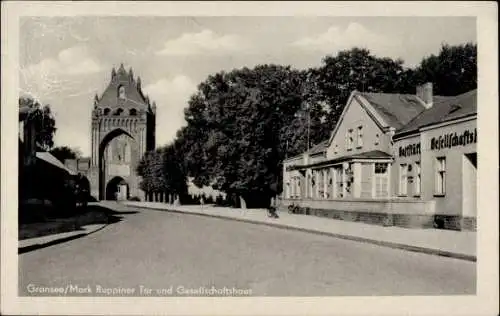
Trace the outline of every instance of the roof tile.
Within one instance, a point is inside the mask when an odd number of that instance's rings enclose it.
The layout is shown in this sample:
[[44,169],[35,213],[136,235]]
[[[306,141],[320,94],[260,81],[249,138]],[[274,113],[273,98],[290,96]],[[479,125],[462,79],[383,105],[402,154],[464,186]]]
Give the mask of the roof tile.
[[405,126],[396,131],[396,135],[409,133],[417,130],[422,127],[439,123],[467,116],[477,114],[477,90],[473,90],[457,96],[447,97],[441,97],[439,101],[435,102],[432,107],[424,111]]

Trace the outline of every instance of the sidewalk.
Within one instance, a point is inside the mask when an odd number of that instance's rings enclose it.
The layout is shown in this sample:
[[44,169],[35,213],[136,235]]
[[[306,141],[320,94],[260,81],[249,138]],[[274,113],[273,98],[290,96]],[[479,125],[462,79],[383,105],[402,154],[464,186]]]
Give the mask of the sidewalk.
[[280,219],[269,218],[265,210],[259,209],[237,209],[204,205],[202,210],[201,205],[184,205],[177,206],[154,202],[127,202],[122,203],[131,206],[214,217],[224,218],[241,221],[278,227],[303,231],[331,236],[339,238],[364,242],[400,249],[456,258],[471,261],[476,261],[476,232],[429,229],[411,229],[391,226],[385,227],[357,222],[352,222],[311,216],[292,214],[285,212],[279,212]]

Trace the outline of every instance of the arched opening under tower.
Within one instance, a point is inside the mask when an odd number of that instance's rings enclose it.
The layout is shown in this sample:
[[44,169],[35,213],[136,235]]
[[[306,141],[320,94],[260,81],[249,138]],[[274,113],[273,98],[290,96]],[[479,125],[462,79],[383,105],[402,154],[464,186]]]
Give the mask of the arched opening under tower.
[[[113,179],[120,178],[127,184],[126,198],[130,197],[130,187],[128,181],[135,171],[135,164],[132,162],[136,160],[133,156],[137,149],[134,138],[126,131],[120,128],[118,128],[107,134],[101,142],[99,148],[99,199],[102,200],[114,199],[113,194],[115,193],[109,185]],[[131,182],[132,186],[134,182]]]
[[106,200],[126,200],[129,198],[130,194],[129,190],[129,186],[128,184],[122,177],[116,176],[110,180],[106,186]]

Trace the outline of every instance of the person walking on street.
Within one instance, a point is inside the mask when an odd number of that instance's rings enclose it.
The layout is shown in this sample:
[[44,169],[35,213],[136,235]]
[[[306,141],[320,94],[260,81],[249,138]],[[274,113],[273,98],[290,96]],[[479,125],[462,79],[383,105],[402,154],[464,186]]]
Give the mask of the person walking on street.
[[277,202],[275,197],[271,197],[270,205],[268,209],[268,216],[274,218],[279,218],[279,217],[276,211],[277,209]]

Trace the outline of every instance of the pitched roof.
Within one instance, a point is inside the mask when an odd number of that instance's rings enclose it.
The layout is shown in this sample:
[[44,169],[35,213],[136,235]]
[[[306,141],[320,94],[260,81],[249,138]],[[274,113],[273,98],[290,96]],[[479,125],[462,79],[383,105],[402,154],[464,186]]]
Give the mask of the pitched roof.
[[366,152],[358,153],[346,156],[339,157],[327,160],[322,161],[307,165],[295,165],[288,167],[291,169],[300,169],[312,167],[316,167],[338,163],[355,159],[391,159],[392,157],[391,155],[385,152],[378,150],[374,150]]
[[48,152],[36,152],[36,157],[54,166],[67,172],[71,175],[76,175],[76,173],[68,168],[61,162],[51,154]]
[[373,150],[366,152],[358,153],[345,157],[347,159],[370,159],[385,158],[389,158],[393,157],[389,154],[385,152],[378,150]]
[[460,118],[472,115],[477,114],[477,90],[473,90],[457,96],[449,97],[443,97],[438,101],[434,103],[432,107],[426,110],[421,113],[405,126],[396,131],[396,135],[401,134],[406,134],[417,130],[422,127]]
[[309,149],[308,153],[312,155],[323,152],[325,151],[328,145],[328,139],[327,139],[315,145],[311,148]]
[[371,93],[363,92],[358,92],[358,94],[365,98],[373,107],[388,125],[397,129],[402,127],[423,111],[425,110],[424,104],[422,102],[416,95],[406,94]]
[[[108,86],[103,93],[98,102],[100,107],[109,108],[119,108],[128,109],[132,108],[147,109],[148,105],[145,97],[140,90],[135,79],[131,75],[131,73],[127,73],[122,64],[116,73],[116,74],[111,80]],[[121,100],[118,96],[118,90],[120,86],[124,86],[126,98]]]

